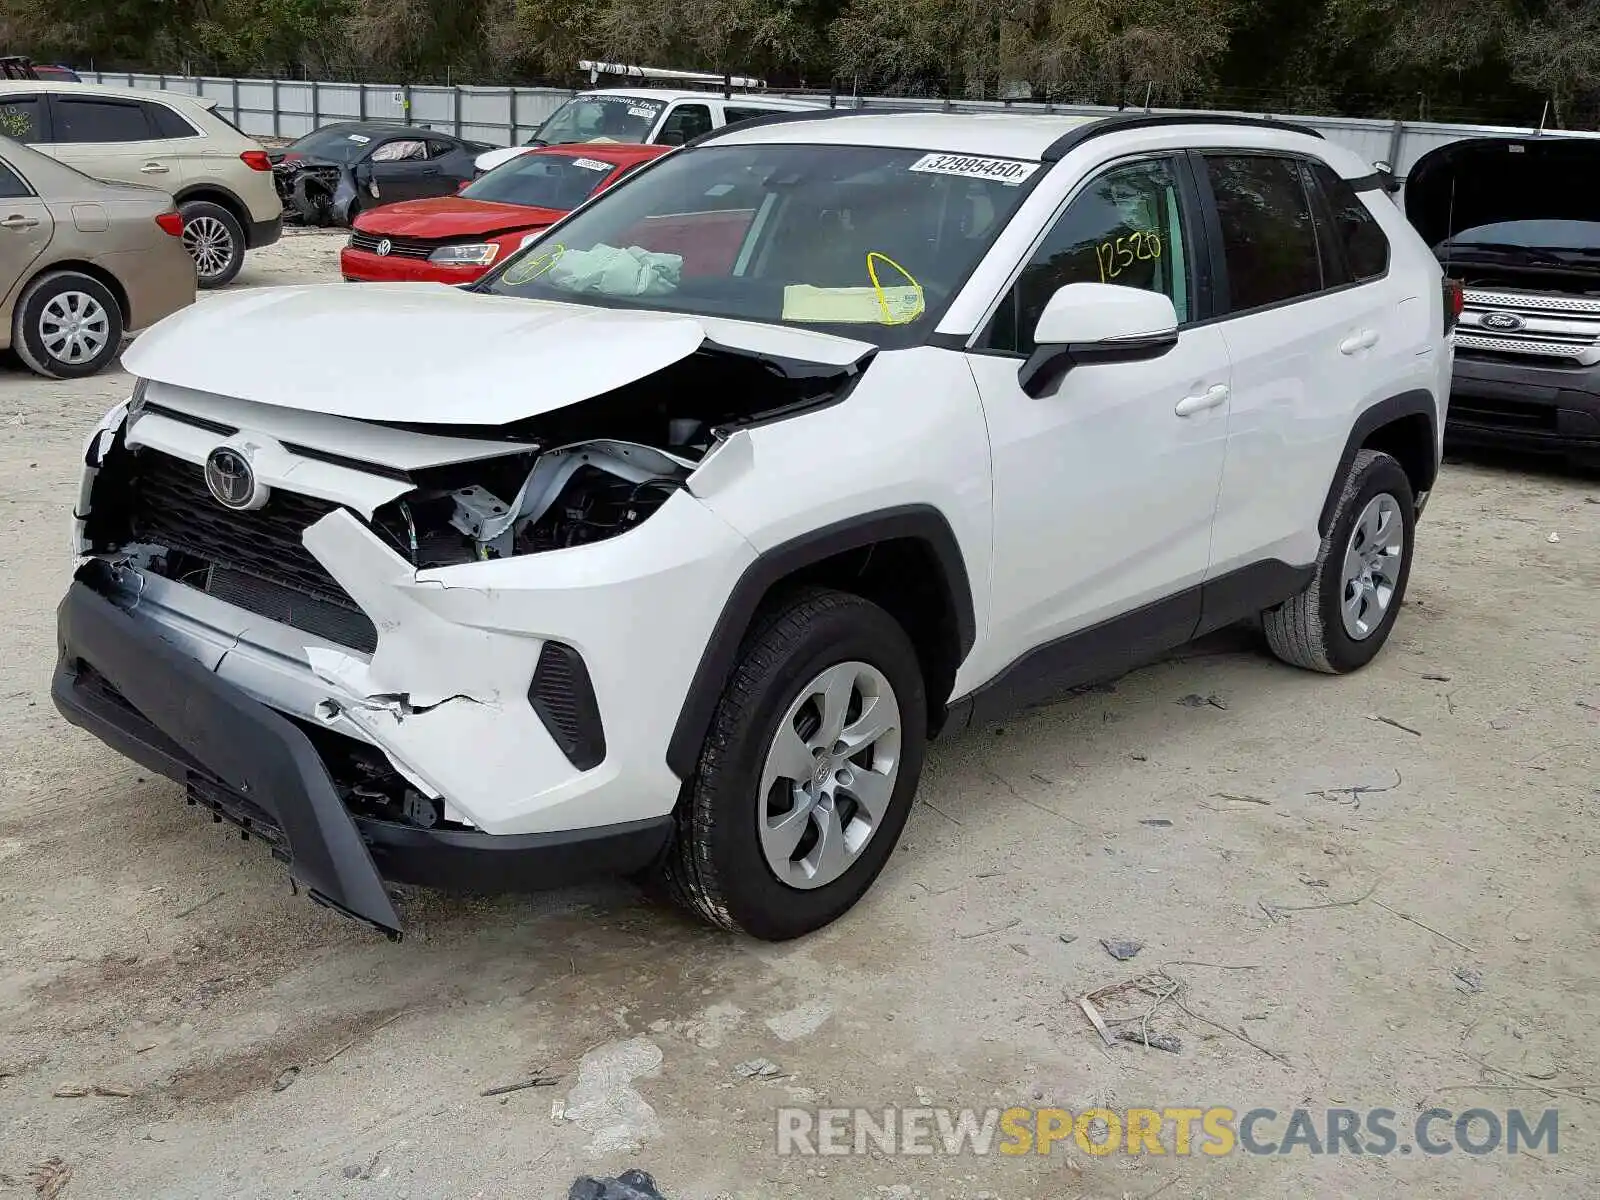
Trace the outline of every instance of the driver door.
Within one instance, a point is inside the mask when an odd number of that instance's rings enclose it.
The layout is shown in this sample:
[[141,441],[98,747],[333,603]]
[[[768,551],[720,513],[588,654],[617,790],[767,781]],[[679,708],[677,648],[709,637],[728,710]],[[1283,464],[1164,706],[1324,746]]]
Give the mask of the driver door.
[[366,161],[370,174],[368,192],[374,184],[377,190],[374,198],[378,204],[388,204],[436,194],[436,185],[441,173],[438,162],[429,163],[426,142],[421,138],[403,137],[385,141],[372,150]]
[[[1191,204],[1185,161],[1158,155],[1113,165],[1089,181],[1058,214],[968,356],[988,420],[993,455],[994,547],[990,669],[999,672],[1033,650],[1045,648],[1023,673],[1041,698],[1056,688],[1119,673],[1149,654],[1182,643],[1195,633],[1225,457],[1231,368],[1226,342],[1216,327],[1196,325],[1198,220]],[[1019,386],[1018,369],[1034,347],[1033,329],[1049,298],[1066,283],[1112,283],[1163,292],[1175,302],[1180,330],[1177,347],[1149,361],[1075,365],[1047,394],[1032,398]],[[1105,625],[1084,639],[1069,636]]]

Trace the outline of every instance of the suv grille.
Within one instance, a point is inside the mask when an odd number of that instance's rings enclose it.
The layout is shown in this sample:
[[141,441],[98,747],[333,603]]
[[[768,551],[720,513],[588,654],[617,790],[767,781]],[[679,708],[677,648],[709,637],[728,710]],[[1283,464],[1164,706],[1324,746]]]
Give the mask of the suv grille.
[[440,243],[414,239],[391,237],[386,239],[381,235],[360,231],[352,231],[349,243],[350,248],[376,253],[380,242],[387,240],[390,244],[389,256],[425,260]]
[[1600,297],[1468,289],[1465,294],[1465,308],[1456,332],[1455,343],[1459,351],[1551,359],[1578,365],[1600,364]]
[[156,543],[208,564],[203,581],[187,576],[181,582],[203,583],[203,590],[237,606],[369,654],[376,647],[376,632],[370,620],[302,544],[303,530],[340,506],[334,503],[276,489],[263,509],[249,512],[229,510],[216,502],[205,485],[202,467],[146,449],[136,454],[131,527],[132,541]]

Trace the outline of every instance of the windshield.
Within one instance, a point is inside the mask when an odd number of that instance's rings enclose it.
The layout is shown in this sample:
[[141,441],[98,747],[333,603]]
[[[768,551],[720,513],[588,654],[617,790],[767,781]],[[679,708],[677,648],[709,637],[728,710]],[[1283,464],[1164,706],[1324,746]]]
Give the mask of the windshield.
[[1600,222],[1552,219],[1496,222],[1461,231],[1450,238],[1448,244],[1458,249],[1476,246],[1515,249],[1566,251],[1585,253],[1600,253]]
[[312,132],[292,143],[285,150],[286,157],[298,156],[322,159],[343,164],[355,162],[363,155],[374,140],[370,134],[345,128],[332,127]]
[[542,153],[522,154],[485,175],[460,193],[463,198],[546,208],[566,211],[577,207],[616,169],[614,164],[593,158]]
[[491,293],[813,326],[889,345],[921,341],[1026,194],[1039,163],[896,149],[818,145],[710,146],[672,155],[615,189],[511,259],[481,286]]
[[664,107],[661,102],[644,98],[614,95],[593,94],[574,97],[563,104],[538,129],[528,144],[557,145],[599,140],[630,143],[645,143]]

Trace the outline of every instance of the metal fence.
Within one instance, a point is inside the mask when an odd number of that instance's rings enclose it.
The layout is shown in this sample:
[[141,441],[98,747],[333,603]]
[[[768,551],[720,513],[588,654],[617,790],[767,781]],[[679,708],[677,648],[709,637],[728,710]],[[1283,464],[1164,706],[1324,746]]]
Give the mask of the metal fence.
[[[219,111],[245,132],[255,136],[297,137],[327,123],[345,120],[402,120],[484,142],[507,145],[523,142],[573,92],[564,89],[466,86],[424,86],[98,72],[86,72],[83,77],[108,85],[167,90],[216,99]],[[1352,150],[1369,162],[1387,162],[1402,181],[1422,155],[1447,143],[1471,137],[1530,135],[1539,131],[1523,128],[1269,113],[1315,129],[1332,142]],[[799,95],[773,91],[846,107],[887,111],[908,110],[1007,111],[1075,115],[1104,115],[1118,111],[1112,108],[1019,101],[968,101],[870,96]],[[1564,133],[1560,136],[1600,137],[1600,133]]]

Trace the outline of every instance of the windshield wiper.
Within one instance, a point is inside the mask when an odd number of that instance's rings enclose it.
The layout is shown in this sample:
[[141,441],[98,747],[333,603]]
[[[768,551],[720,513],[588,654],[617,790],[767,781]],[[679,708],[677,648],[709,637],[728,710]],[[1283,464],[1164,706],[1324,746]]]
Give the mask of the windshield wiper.
[[1548,249],[1508,243],[1474,242],[1453,245],[1447,242],[1442,249],[1442,255],[1447,258],[1478,252],[1485,252],[1498,255],[1511,255],[1522,259],[1531,264],[1564,267],[1575,265],[1571,260],[1571,256],[1600,256],[1600,251],[1576,248]]

